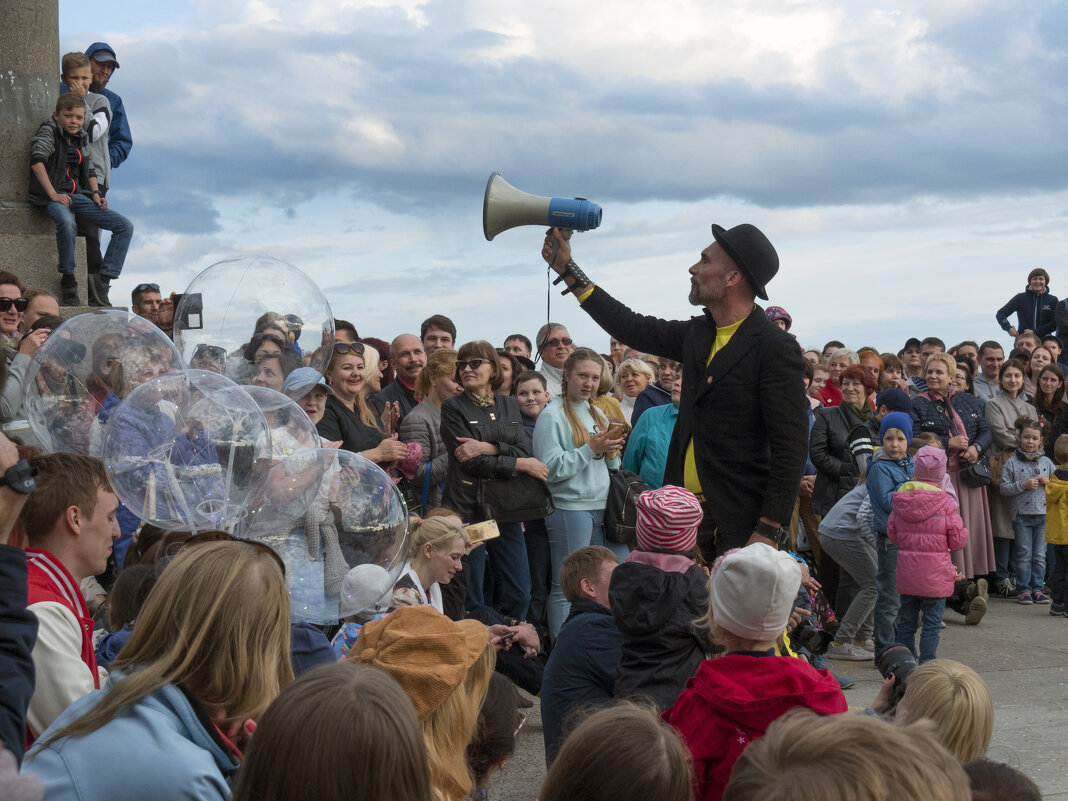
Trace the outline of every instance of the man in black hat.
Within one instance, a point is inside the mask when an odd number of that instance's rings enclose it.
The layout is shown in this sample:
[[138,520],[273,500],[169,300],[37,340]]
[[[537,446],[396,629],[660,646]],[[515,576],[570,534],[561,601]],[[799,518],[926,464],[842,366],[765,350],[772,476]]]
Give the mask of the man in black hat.
[[611,335],[643,351],[676,360],[682,364],[683,384],[678,416],[669,449],[665,483],[688,488],[700,497],[706,514],[697,540],[706,557],[758,540],[782,546],[808,451],[807,403],[801,352],[794,339],[768,320],[754,298],[767,299],[765,285],[778,272],[778,256],[768,239],[755,226],[744,224],[728,230],[713,224],[714,242],[702,251],[699,261],[688,269],[691,276],[689,302],[704,307],[704,313],[687,321],[668,321],[635,313],[592,283],[571,259],[569,245],[555,228],[548,232],[542,254],[595,321]]

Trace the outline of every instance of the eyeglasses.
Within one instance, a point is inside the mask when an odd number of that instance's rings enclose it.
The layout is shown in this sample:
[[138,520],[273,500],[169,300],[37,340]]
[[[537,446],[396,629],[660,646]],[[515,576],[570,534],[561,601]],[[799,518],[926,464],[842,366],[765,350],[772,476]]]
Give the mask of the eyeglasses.
[[458,372],[468,368],[468,367],[474,370],[478,370],[487,360],[483,358],[473,358],[475,359],[463,360],[456,360],[456,368]]
[[156,292],[156,293],[160,292],[160,288],[158,284],[152,283],[141,283],[133,290],[134,294],[139,294],[147,291]]
[[553,338],[542,343],[542,348],[548,347],[569,346],[573,345],[573,340],[570,338]]
[[0,298],[0,312],[7,312],[14,306],[15,310],[20,313],[25,312],[28,307],[29,300],[22,297],[13,299],[11,298]]
[[350,343],[334,343],[334,354],[343,355],[350,353],[361,355],[365,354],[365,345],[361,342],[351,344]]
[[182,547],[192,546],[214,542],[238,542],[255,548],[271,556],[281,570],[284,577],[286,571],[284,563],[280,556],[271,548],[265,544],[255,540],[241,539],[222,531],[206,531],[197,534],[186,540]]

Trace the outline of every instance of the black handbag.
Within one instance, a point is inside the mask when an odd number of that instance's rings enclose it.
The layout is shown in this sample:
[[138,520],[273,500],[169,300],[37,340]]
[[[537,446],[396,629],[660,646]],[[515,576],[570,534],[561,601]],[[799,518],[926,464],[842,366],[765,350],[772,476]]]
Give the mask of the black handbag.
[[505,479],[480,479],[479,484],[477,509],[481,520],[493,519],[500,523],[521,522],[545,518],[556,509],[550,492],[545,482],[526,473],[519,473],[511,478]]
[[976,463],[963,468],[959,471],[959,477],[962,482],[969,487],[978,488],[988,486],[991,482],[991,473],[986,453],[984,453]]
[[632,548],[636,547],[636,501],[639,494],[649,490],[649,486],[636,474],[630,471],[609,469],[609,488],[604,517],[604,528],[606,541],[618,544],[625,544]]

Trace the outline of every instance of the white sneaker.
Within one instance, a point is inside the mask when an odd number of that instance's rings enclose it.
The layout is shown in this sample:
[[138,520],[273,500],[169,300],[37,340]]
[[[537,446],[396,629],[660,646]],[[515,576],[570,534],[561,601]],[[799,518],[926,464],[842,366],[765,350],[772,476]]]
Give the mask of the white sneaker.
[[874,655],[875,649],[874,639],[870,637],[862,641],[854,641],[854,643],[862,648],[863,650],[872,652]]
[[855,643],[841,643],[833,642],[826,655],[829,659],[852,661],[865,661],[874,660],[874,653],[866,650]]

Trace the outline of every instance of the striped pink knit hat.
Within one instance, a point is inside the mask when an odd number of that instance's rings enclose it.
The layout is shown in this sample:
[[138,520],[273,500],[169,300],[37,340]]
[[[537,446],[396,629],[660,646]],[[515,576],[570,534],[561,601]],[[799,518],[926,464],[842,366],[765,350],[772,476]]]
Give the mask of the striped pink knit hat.
[[703,518],[703,510],[696,496],[688,490],[676,486],[666,485],[657,489],[644,492],[636,500],[637,517],[636,526],[637,546],[639,550],[686,552],[692,551],[696,545],[698,527]]

